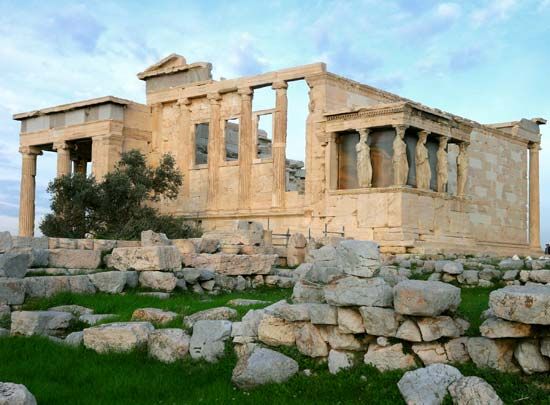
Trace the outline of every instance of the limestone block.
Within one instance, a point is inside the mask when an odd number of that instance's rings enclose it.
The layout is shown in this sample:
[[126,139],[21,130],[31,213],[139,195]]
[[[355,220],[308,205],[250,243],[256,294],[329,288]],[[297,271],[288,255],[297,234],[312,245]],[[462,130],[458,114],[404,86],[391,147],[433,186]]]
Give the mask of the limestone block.
[[484,269],[479,272],[479,279],[488,281],[499,280],[501,279],[503,275],[501,271],[494,269]]
[[319,326],[319,330],[324,340],[328,343],[331,348],[339,350],[357,351],[361,351],[365,349],[365,345],[363,341],[360,340],[352,334],[348,334],[340,332],[337,326]]
[[409,278],[399,273],[399,269],[395,267],[391,266],[382,266],[378,272],[378,276],[384,279],[390,286],[394,286],[400,282],[405,280]]
[[101,266],[101,252],[96,250],[68,249],[49,249],[49,266],[52,267],[70,268],[95,269]]
[[231,334],[232,322],[225,320],[198,320],[193,327],[193,333],[190,342],[190,353],[192,358],[197,359],[203,359],[209,362],[215,362],[223,356],[225,348],[225,341],[230,338]]
[[462,377],[449,385],[448,390],[454,404],[459,405],[502,405],[504,404],[495,391],[485,380],[475,376],[469,376],[467,377]]
[[113,294],[117,294],[123,291],[127,283],[127,272],[113,271],[106,272],[102,272],[91,274],[88,276],[95,287],[99,291]]
[[505,281],[515,280],[517,277],[519,273],[519,270],[507,270],[506,272],[505,270],[503,277],[501,278]]
[[550,359],[549,359],[541,354],[540,345],[537,340],[523,340],[518,343],[514,351],[514,356],[522,369],[526,374],[530,374],[550,371]]
[[287,246],[287,256],[286,254],[287,261],[287,265],[292,267],[297,266],[304,263],[305,259],[307,240],[303,234],[299,233],[295,233],[289,238]]
[[94,239],[93,242],[93,248],[94,250],[98,250],[102,252],[108,252],[113,250],[117,245],[117,241],[113,240],[108,240]]
[[174,274],[165,272],[157,271],[142,271],[139,276],[139,284],[143,287],[150,288],[154,290],[169,292],[173,291],[176,287],[177,279]]
[[72,314],[66,312],[46,311],[14,311],[11,315],[11,335],[18,335],[28,336],[37,335],[46,335],[59,336],[69,327],[74,318]]
[[523,260],[505,259],[501,261],[500,261],[498,265],[500,269],[505,270],[518,270],[523,268],[525,264]]
[[11,309],[9,305],[7,304],[0,303],[0,320],[2,320],[11,316]]
[[337,306],[368,306],[391,307],[393,298],[392,295],[392,288],[381,278],[372,278],[366,279],[352,276],[341,278],[328,285],[324,289],[325,299],[327,303]]
[[141,232],[141,247],[158,246],[169,246],[173,243],[168,239],[164,233],[156,233],[151,230]]
[[20,305],[24,303],[25,299],[25,293],[26,289],[25,284],[25,280],[21,279],[7,278],[0,278],[0,302],[4,302],[9,305]]
[[451,366],[443,364],[434,364],[426,367],[411,371],[406,372],[397,384],[402,396],[408,405],[427,405],[425,404],[435,405],[442,404],[447,393],[448,387],[453,383],[463,377],[459,370]]
[[219,250],[220,246],[220,240],[213,238],[208,238],[203,236],[199,241],[198,244],[198,253],[202,253],[213,254],[217,252]]
[[76,347],[82,345],[83,341],[83,334],[82,330],[77,332],[73,332],[66,336],[64,340],[64,343],[70,346]]
[[547,356],[545,357],[550,357],[550,337],[546,337],[541,340],[541,345],[540,347],[542,355]]
[[87,314],[93,314],[94,311],[92,309],[88,308],[78,305],[60,305],[62,306],[57,306],[49,308],[48,310],[50,311],[63,312],[67,312],[75,316],[76,317]]
[[481,273],[476,270],[465,270],[465,271],[457,276],[457,281],[461,284],[474,285],[478,284],[480,274]]
[[269,274],[278,257],[277,255],[243,255],[219,253],[220,254],[191,254],[183,255],[184,266],[198,268],[207,268],[212,270],[219,274],[236,276],[241,275],[253,275],[260,274],[264,275]]
[[172,239],[172,244],[177,247],[181,255],[191,254],[198,253],[198,248],[197,246],[192,240],[188,239]]
[[467,344],[469,338],[465,337],[462,337],[451,339],[444,344],[445,350],[448,358],[451,363],[465,363],[471,360],[468,351]]
[[36,277],[29,277],[25,278],[26,296],[33,298],[46,298],[62,292],[69,292],[77,294],[94,294],[96,291],[95,287],[92,283],[87,275],[80,275],[76,276],[58,276]]
[[120,271],[134,270],[139,271],[169,271],[181,269],[181,257],[178,249],[174,246],[152,246],[148,247],[127,247],[123,248],[119,247],[113,249],[108,265]]
[[403,351],[403,345],[400,343],[393,345],[384,347],[374,344],[369,345],[368,351],[364,356],[364,363],[374,366],[380,371],[386,371],[400,369],[406,369],[414,367],[416,364],[413,356],[409,354],[405,354]]
[[331,246],[324,246],[319,249],[313,250],[310,253],[313,264],[310,270],[304,275],[304,279],[313,283],[326,284],[331,282],[344,274],[340,259],[335,247]]
[[436,317],[426,317],[417,319],[417,324],[420,330],[423,340],[428,342],[436,340],[442,337],[459,337],[461,334],[461,329],[454,319],[448,316],[440,316]]
[[338,329],[341,333],[348,334],[354,334],[365,333],[365,327],[363,323],[363,318],[358,310],[354,308],[338,307],[337,312]]
[[263,384],[272,383],[282,383],[286,381],[298,372],[299,366],[296,361],[282,354],[272,350],[263,348],[256,348],[248,355],[242,356],[239,360],[232,374],[232,382],[238,387],[242,389],[250,389]]
[[395,335],[396,338],[412,342],[421,342],[422,338],[420,330],[415,322],[411,320],[405,320],[399,327]]
[[275,306],[271,309],[266,309],[266,312],[280,318],[290,322],[303,321],[310,321],[310,305],[305,303],[301,304],[289,304],[284,302],[280,304]]
[[435,264],[435,270],[436,272],[445,273],[453,275],[458,275],[462,273],[464,271],[462,263],[461,263],[457,261],[443,260],[441,261],[436,261]]
[[325,302],[323,287],[321,285],[309,282],[305,280],[298,280],[295,284],[293,288],[292,301],[295,303],[321,303]]
[[238,314],[236,310],[232,308],[226,307],[216,307],[194,313],[188,316],[184,316],[183,323],[186,327],[192,328],[196,322],[203,320],[231,320],[236,318]]
[[92,327],[83,330],[83,338],[84,346],[99,353],[106,353],[111,351],[118,352],[126,352],[146,346],[150,335],[154,330],[153,325],[148,322],[115,322]]
[[446,311],[455,311],[461,302],[460,289],[451,285],[437,281],[406,280],[395,286],[393,290],[394,300],[394,307],[396,311],[401,314],[412,315],[437,316]]
[[232,330],[232,337],[236,337],[257,338],[259,325],[262,319],[267,316],[265,309],[259,309],[257,310],[251,310],[246,313],[241,320],[241,322],[234,322]]
[[412,347],[413,352],[419,357],[425,366],[438,363],[448,363],[449,361],[443,344],[439,343],[419,343],[417,344],[413,344]]
[[514,347],[515,343],[514,340],[502,339],[495,340],[482,337],[474,337],[468,339],[467,347],[469,355],[478,368],[490,368],[505,372],[514,372],[518,370],[512,361]]
[[189,352],[190,338],[188,334],[183,329],[159,329],[150,333],[148,341],[148,352],[150,356],[162,362],[168,363],[172,363],[185,358]]
[[528,285],[522,286],[512,285],[490,292],[489,305],[496,316],[507,320],[520,322],[530,324],[550,325],[550,318],[548,310],[550,307],[550,285]]
[[341,371],[353,367],[354,357],[353,353],[337,350],[332,349],[329,353],[328,358],[328,369],[331,374],[336,374]]
[[273,316],[265,316],[260,322],[258,326],[258,337],[260,341],[270,346],[278,346],[282,345],[287,346],[291,346],[295,344],[295,331],[298,325],[294,324]]
[[12,238],[10,232],[8,231],[4,231],[0,232],[0,254],[9,251],[13,246]]
[[84,315],[80,315],[78,319],[82,322],[87,324],[88,325],[92,326],[109,319],[117,317],[117,315],[113,314],[82,314]]
[[309,312],[311,323],[321,325],[338,325],[337,312],[337,308],[327,304],[309,303]]
[[529,280],[539,283],[546,283],[544,284],[550,283],[550,270],[533,270],[529,272]]
[[363,318],[366,331],[369,335],[391,337],[395,336],[399,325],[399,320],[397,315],[394,310],[389,308],[369,307],[360,307],[360,312]]
[[36,405],[37,401],[33,395],[24,385],[7,382],[0,382],[0,405]]
[[49,248],[48,237],[30,237],[12,236],[12,249],[23,248],[48,249]]
[[296,345],[299,351],[303,354],[310,357],[326,357],[328,354],[328,347],[320,332],[317,327],[310,323],[305,323],[301,326],[296,328],[295,332],[296,338]]
[[3,277],[16,278],[22,278],[26,275],[28,267],[30,267],[32,259],[30,255],[26,253],[21,253],[7,252],[9,253],[0,254],[0,275],[3,275]]
[[533,332],[532,325],[516,322],[507,321],[499,318],[490,317],[484,321],[480,327],[480,331],[482,336],[490,338],[514,338],[527,337],[531,336]]
[[132,321],[147,321],[156,324],[164,325],[174,320],[178,316],[177,313],[170,311],[166,311],[156,308],[141,308],[135,310],[132,315]]
[[344,240],[337,246],[336,251],[344,273],[359,277],[373,277],[380,267],[379,247],[375,242],[354,240]]

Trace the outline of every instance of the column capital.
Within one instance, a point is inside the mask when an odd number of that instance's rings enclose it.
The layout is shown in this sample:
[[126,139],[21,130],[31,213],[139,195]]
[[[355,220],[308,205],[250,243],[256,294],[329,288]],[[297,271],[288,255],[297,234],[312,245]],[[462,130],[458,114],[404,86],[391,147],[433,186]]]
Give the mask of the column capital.
[[207,98],[210,102],[212,104],[219,104],[222,98],[221,94],[218,92],[207,93]]
[[37,147],[33,146],[20,146],[19,151],[21,154],[26,155],[42,155],[43,153],[41,149]]
[[251,87],[246,86],[244,87],[239,87],[237,91],[240,96],[241,94],[241,97],[247,96],[251,96],[253,93],[253,91]]
[[371,129],[369,128],[356,128],[358,129],[354,129],[361,135],[365,134],[368,135],[371,131]]
[[276,90],[281,89],[287,89],[288,87],[288,86],[287,82],[283,81],[277,81],[272,83],[272,89]]
[[401,125],[393,125],[394,128],[396,132],[396,134],[400,136],[401,137],[403,137],[407,128],[408,128],[408,125],[403,125],[399,124]]
[[532,151],[539,151],[540,149],[540,143],[538,142],[529,142],[528,145],[528,149]]
[[56,151],[63,150],[65,151],[70,150],[72,149],[70,145],[65,141],[59,141],[53,143],[53,149]]
[[179,106],[188,106],[192,103],[191,99],[187,97],[179,98],[176,104]]

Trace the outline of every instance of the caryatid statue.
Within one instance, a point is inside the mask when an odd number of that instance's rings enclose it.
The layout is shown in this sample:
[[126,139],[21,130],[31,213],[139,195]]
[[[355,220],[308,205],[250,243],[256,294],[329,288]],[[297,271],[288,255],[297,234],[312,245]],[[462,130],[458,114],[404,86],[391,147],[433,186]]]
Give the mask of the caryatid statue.
[[459,145],[459,151],[457,159],[457,196],[464,196],[465,192],[466,185],[468,173],[468,161],[467,148],[468,144],[465,142],[461,142]]
[[427,131],[420,131],[418,134],[419,138],[416,147],[415,155],[416,169],[416,182],[417,188],[422,189],[430,189],[431,171],[426,144],[428,133]]
[[400,126],[395,126],[396,135],[393,144],[393,155],[392,160],[394,172],[394,185],[399,186],[403,186],[407,184],[409,166],[408,163],[406,151],[406,144],[404,140],[405,131],[407,127],[403,125],[398,125]]
[[360,188],[371,187],[372,185],[372,165],[370,155],[370,148],[367,142],[370,129],[358,129],[360,136],[359,141],[356,146],[357,158],[357,171],[358,185]]
[[439,139],[439,147],[437,153],[437,192],[445,192],[448,181],[448,158],[447,151],[448,137],[442,136]]

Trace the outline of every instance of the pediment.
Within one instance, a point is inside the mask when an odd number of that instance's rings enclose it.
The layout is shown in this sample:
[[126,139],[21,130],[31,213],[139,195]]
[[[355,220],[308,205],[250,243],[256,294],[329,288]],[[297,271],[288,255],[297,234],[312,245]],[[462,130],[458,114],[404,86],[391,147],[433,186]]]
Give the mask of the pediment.
[[172,53],[146,69],[145,69],[143,73],[151,72],[163,69],[167,69],[177,67],[188,65],[186,59],[181,55],[174,53]]

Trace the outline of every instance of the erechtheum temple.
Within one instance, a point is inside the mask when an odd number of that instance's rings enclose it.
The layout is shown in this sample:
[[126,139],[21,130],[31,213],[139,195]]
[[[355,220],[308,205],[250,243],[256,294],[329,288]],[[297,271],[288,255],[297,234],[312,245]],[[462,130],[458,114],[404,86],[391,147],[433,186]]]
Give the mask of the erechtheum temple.
[[[34,228],[36,158],[44,151],[57,151],[57,175],[88,171],[100,178],[113,168],[121,153],[133,149],[141,150],[153,165],[163,153],[173,154],[184,177],[184,183],[177,200],[159,202],[160,211],[199,221],[205,230],[230,228],[236,219],[259,221],[271,229],[316,235],[325,232],[340,233],[344,236],[378,241],[382,251],[400,253],[470,252],[531,253],[540,251],[539,228],[539,154],[541,137],[538,126],[546,122],[539,118],[485,125],[432,108],[329,72],[322,62],[236,79],[212,80],[212,64],[203,62],[189,63],[180,55],[172,54],[137,75],[146,83],[147,105],[109,96],[14,115],[21,122],[20,147],[22,167],[19,233],[23,236],[31,236]],[[305,81],[310,90],[305,134],[287,134],[289,110],[287,87],[297,81]],[[305,137],[305,159],[302,164],[286,158],[286,144],[290,136]],[[270,109],[253,110],[255,92],[266,88],[274,94],[274,105]]]

